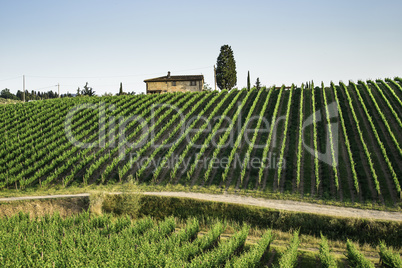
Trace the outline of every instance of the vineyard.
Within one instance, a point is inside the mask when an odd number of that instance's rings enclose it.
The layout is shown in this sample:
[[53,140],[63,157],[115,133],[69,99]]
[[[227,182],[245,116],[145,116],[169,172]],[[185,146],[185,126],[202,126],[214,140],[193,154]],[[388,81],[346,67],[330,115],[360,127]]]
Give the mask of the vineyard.
[[[270,230],[261,230],[257,232],[246,225],[231,226],[218,220],[207,226],[192,218],[182,221],[169,217],[158,222],[147,217],[134,221],[127,216],[114,218],[109,214],[94,216],[87,212],[63,219],[57,214],[45,216],[41,218],[30,218],[29,214],[20,213],[11,217],[0,219],[0,267],[194,267],[319,267],[343,267],[346,263],[352,267],[374,267],[373,258],[368,259],[357,249],[356,244],[348,240],[342,255],[335,256],[330,248],[328,240],[323,236],[316,252],[312,255],[300,249],[302,236],[296,231],[291,232],[288,240],[282,239],[285,245],[280,248],[272,245],[280,235]],[[373,249],[380,258],[379,262],[386,267],[401,267],[402,261],[398,252],[381,242],[379,247]],[[374,262],[378,263],[378,257]]]
[[0,189],[11,189],[44,188],[58,185],[64,187],[72,185],[105,184],[134,181],[140,184],[155,185],[184,185],[190,187],[206,187],[213,186],[223,189],[257,191],[267,195],[274,193],[284,193],[293,196],[361,203],[370,202],[393,207],[402,201],[402,79],[396,78],[345,84],[315,87],[313,85],[241,90],[150,95],[66,98],[0,106]]

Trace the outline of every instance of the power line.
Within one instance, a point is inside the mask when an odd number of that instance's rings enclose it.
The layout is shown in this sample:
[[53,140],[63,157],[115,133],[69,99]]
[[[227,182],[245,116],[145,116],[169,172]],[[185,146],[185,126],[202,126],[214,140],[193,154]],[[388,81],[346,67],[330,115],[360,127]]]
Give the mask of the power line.
[[[134,77],[143,76],[154,75],[163,74],[166,72],[158,72],[158,73],[138,74],[129,75],[111,76],[77,76],[75,77],[71,76],[67,77],[47,76],[40,76],[30,75],[26,75],[26,77],[37,78],[57,79],[90,79],[109,78],[115,78]],[[213,66],[208,66],[206,67],[195,68],[191,69],[179,70],[172,71],[175,72],[182,72],[189,71],[205,69],[210,68]]]
[[18,79],[19,79],[23,76],[19,76],[17,77],[9,78],[0,80],[1,81],[11,80]]
[[37,90],[46,89],[48,88],[57,87],[57,85],[53,85],[51,86],[44,87],[40,88],[35,89]]
[[[71,76],[62,77],[54,76],[41,76],[29,75],[25,75],[25,77],[31,78],[54,79],[92,79],[113,78],[136,77],[142,76],[161,75],[167,73],[165,72],[156,72],[158,73],[138,74],[129,75],[113,76],[75,76],[77,77]],[[178,70],[174,70],[171,72],[177,73],[197,70],[208,69],[213,67],[212,64],[211,66],[207,66],[203,67],[188,69]],[[19,79],[23,78],[22,74],[19,76],[7,78],[0,80],[0,82],[3,81]],[[51,85],[53,86],[48,86],[39,88],[31,87],[35,90],[40,90],[55,87],[57,87],[57,85]],[[99,84],[94,86],[103,87],[113,87],[117,85],[113,84],[107,85],[103,84]],[[63,84],[59,86],[68,87],[77,87],[77,85],[67,85]],[[128,82],[129,83],[125,83],[125,85],[136,85],[136,83]]]

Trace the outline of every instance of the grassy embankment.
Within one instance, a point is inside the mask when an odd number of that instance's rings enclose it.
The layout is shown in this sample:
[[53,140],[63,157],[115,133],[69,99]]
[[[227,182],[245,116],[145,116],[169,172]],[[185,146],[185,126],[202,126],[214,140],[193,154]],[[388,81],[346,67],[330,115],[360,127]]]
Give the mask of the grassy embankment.
[[257,190],[243,189],[239,190],[232,187],[224,189],[215,185],[205,186],[201,187],[197,186],[192,187],[179,184],[175,185],[170,184],[164,185],[158,185],[140,184],[129,182],[127,183],[118,183],[103,185],[92,184],[84,186],[85,185],[73,185],[68,187],[64,187],[61,185],[53,185],[50,187],[34,187],[23,189],[3,189],[0,193],[0,197],[6,198],[11,197],[36,196],[49,195],[75,194],[86,193],[109,192],[122,192],[126,191],[137,192],[161,192],[165,191],[170,192],[191,192],[213,194],[234,194],[244,196],[249,196],[257,198],[263,198],[279,200],[290,200],[323,205],[329,205],[341,207],[348,207],[384,211],[394,211],[398,212],[402,211],[402,202],[397,206],[392,207],[379,205],[378,203],[368,201],[364,203],[354,202],[342,202],[334,200],[328,200],[312,197],[305,196],[301,198],[300,195],[290,194],[285,193],[265,192]]

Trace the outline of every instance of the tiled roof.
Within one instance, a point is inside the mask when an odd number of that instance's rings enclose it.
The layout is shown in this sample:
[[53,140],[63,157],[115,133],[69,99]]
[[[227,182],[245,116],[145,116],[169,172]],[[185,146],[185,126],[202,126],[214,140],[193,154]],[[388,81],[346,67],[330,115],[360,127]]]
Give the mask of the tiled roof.
[[175,81],[197,81],[202,80],[204,79],[203,75],[180,75],[176,76],[165,76],[144,80],[144,82],[158,82]]

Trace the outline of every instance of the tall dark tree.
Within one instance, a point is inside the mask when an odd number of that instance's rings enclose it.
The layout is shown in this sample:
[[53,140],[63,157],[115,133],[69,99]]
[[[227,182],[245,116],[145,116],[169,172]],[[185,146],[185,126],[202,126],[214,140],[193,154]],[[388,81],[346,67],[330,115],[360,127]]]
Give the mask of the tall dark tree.
[[23,92],[19,90],[18,90],[16,94],[17,98],[20,100],[24,99],[23,98]]
[[250,74],[248,70],[247,83],[247,88],[249,91],[251,86],[250,81]]
[[237,81],[236,65],[232,50],[229,45],[223,45],[220,50],[220,53],[217,59],[216,78],[218,87],[222,90],[225,89],[230,90],[236,85]]
[[124,94],[123,91],[122,81],[120,84],[119,94],[117,95],[123,95]]
[[259,79],[258,76],[256,82],[255,86],[258,91],[261,87],[261,84]]
[[88,82],[86,82],[86,84],[81,92],[82,95],[89,96],[93,96],[95,95],[95,91],[90,87],[88,86]]

